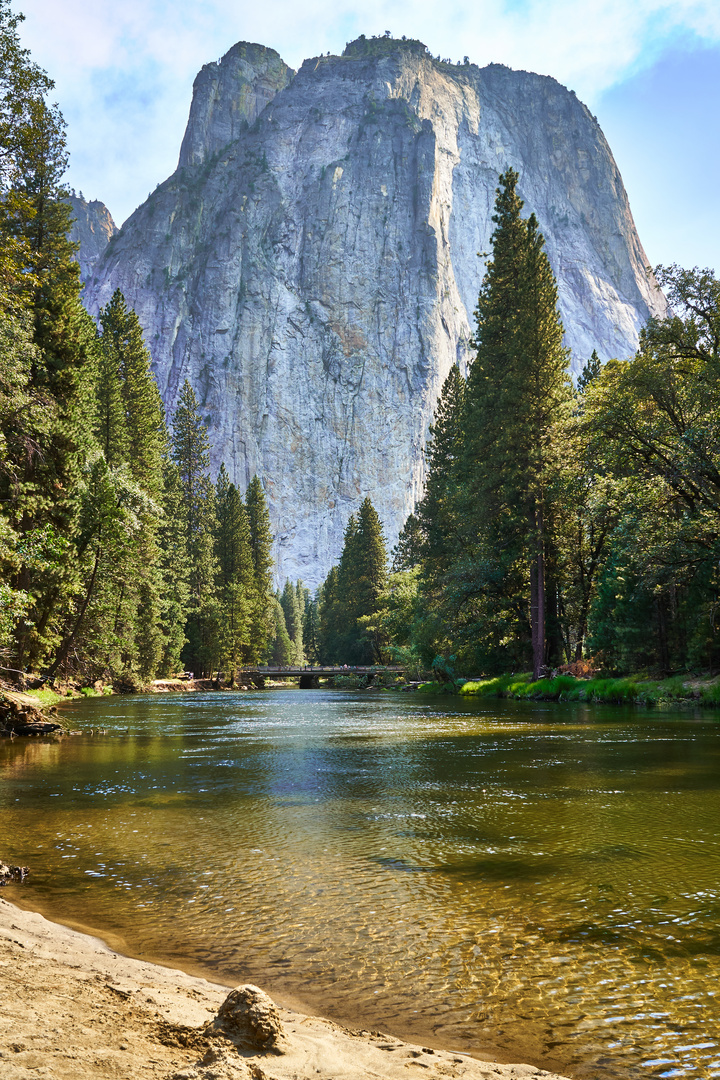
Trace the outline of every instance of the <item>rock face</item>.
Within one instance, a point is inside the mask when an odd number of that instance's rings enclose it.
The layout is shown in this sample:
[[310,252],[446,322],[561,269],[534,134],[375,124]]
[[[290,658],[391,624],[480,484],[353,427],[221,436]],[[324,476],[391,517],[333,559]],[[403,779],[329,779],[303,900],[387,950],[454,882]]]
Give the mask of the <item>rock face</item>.
[[204,65],[194,82],[190,114],[179,157],[179,167],[200,165],[234,141],[252,124],[275,95],[289,84],[295,72],[285,64],[275,51],[256,44],[239,42],[225,55],[220,63]]
[[69,200],[75,219],[70,235],[72,241],[80,244],[77,258],[80,265],[82,281],[87,284],[93,276],[97,261],[111,239],[118,231],[109,211],[103,203],[97,200],[88,202],[80,196],[72,195]]
[[489,247],[497,175],[509,165],[518,170],[526,212],[536,212],[558,282],[562,315],[576,372],[595,347],[602,358],[630,355],[647,314],[664,312],[664,299],[650,279],[619,172],[598,124],[577,97],[552,79],[492,64],[484,69],[435,61],[420,42],[359,39],[340,56],[308,59],[294,77],[274,51],[242,43],[199,75],[178,169],[129,219],[98,262],[86,302],[95,313],[119,286],[143,324],[163,399],[171,411],[184,380],[189,379],[202,403],[217,468],[222,460],[241,489],[256,472],[264,480],[274,527],[279,575],[318,583],[339,554],[346,518],[370,494],[392,543],[423,488],[423,445],[440,388],[453,362],[467,365],[472,316]]

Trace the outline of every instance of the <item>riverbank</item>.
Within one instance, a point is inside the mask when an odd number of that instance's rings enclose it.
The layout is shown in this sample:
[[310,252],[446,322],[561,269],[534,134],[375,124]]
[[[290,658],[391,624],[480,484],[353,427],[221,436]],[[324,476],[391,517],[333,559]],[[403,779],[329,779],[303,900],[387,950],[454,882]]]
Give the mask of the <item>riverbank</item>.
[[0,1069],[4,1080],[23,1080],[42,1076],[66,1080],[105,1080],[120,1077],[124,1080],[315,1080],[406,1080],[415,1073],[431,1080],[560,1080],[564,1078],[527,1065],[504,1065],[479,1061],[463,1054],[407,1044],[383,1033],[346,1029],[330,1021],[283,1008],[278,1009],[285,1034],[283,1054],[240,1053],[234,1046],[211,1037],[203,1027],[212,1021],[230,988],[169,968],[124,956],[96,938],[57,924],[0,898],[0,967],[3,973],[4,1005],[0,1019]]
[[571,675],[561,674],[533,681],[530,674],[511,674],[492,678],[458,681],[455,685],[430,682],[422,684],[417,689],[423,693],[437,693],[448,692],[476,698],[501,698],[530,701],[582,702],[596,704],[681,707],[686,706],[720,707],[720,676],[710,678],[677,676],[663,680],[653,680],[641,675],[633,675],[617,678],[577,678]]

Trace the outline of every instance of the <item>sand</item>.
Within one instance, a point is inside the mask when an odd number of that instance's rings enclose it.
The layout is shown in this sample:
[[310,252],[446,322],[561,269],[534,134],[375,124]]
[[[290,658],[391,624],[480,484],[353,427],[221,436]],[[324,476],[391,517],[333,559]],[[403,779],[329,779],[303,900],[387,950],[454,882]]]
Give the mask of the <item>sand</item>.
[[230,988],[166,967],[122,956],[98,939],[46,920],[42,915],[22,910],[0,897],[0,1075],[3,1080],[33,1080],[44,1077],[60,1080],[172,1080],[392,1080],[463,1078],[467,1080],[564,1080],[556,1075],[527,1065],[500,1065],[452,1052],[409,1044],[379,1032],[353,1031],[323,1019],[279,1008],[285,1035],[283,1054],[252,1054],[202,1032],[203,1026],[214,1017]]

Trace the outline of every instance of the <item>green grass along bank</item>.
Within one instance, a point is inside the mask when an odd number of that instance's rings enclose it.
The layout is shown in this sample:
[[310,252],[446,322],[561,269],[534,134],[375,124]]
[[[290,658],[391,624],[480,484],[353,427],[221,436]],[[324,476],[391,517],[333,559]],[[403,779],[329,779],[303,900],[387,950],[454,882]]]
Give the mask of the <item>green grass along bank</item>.
[[[511,674],[490,678],[464,681],[457,680],[454,692],[467,697],[507,698],[530,701],[546,701],[645,706],[699,706],[720,707],[720,676],[714,678],[686,676],[675,676],[661,680],[653,680],[641,674],[613,678],[607,677],[581,678],[565,674],[533,681],[530,674]],[[453,692],[449,683],[425,682],[417,688],[422,693]]]

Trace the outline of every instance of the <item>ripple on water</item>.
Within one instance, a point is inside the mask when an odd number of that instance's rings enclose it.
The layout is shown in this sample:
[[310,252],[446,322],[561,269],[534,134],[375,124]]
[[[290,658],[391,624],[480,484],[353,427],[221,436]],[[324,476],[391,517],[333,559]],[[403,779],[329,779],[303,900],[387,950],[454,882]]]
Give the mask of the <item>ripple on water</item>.
[[571,1071],[577,1077],[714,1076],[720,1069],[720,1023],[717,1000],[720,906],[716,825],[720,808],[717,734],[714,723],[583,707],[548,709],[510,703],[444,705],[410,698],[286,691],[264,694],[92,700],[73,707],[72,727],[107,727],[110,736],[0,747],[0,800],[14,859],[33,863],[26,899],[72,919],[122,934],[134,951],[202,966],[230,978],[250,978],[340,1018],[450,1044]]

